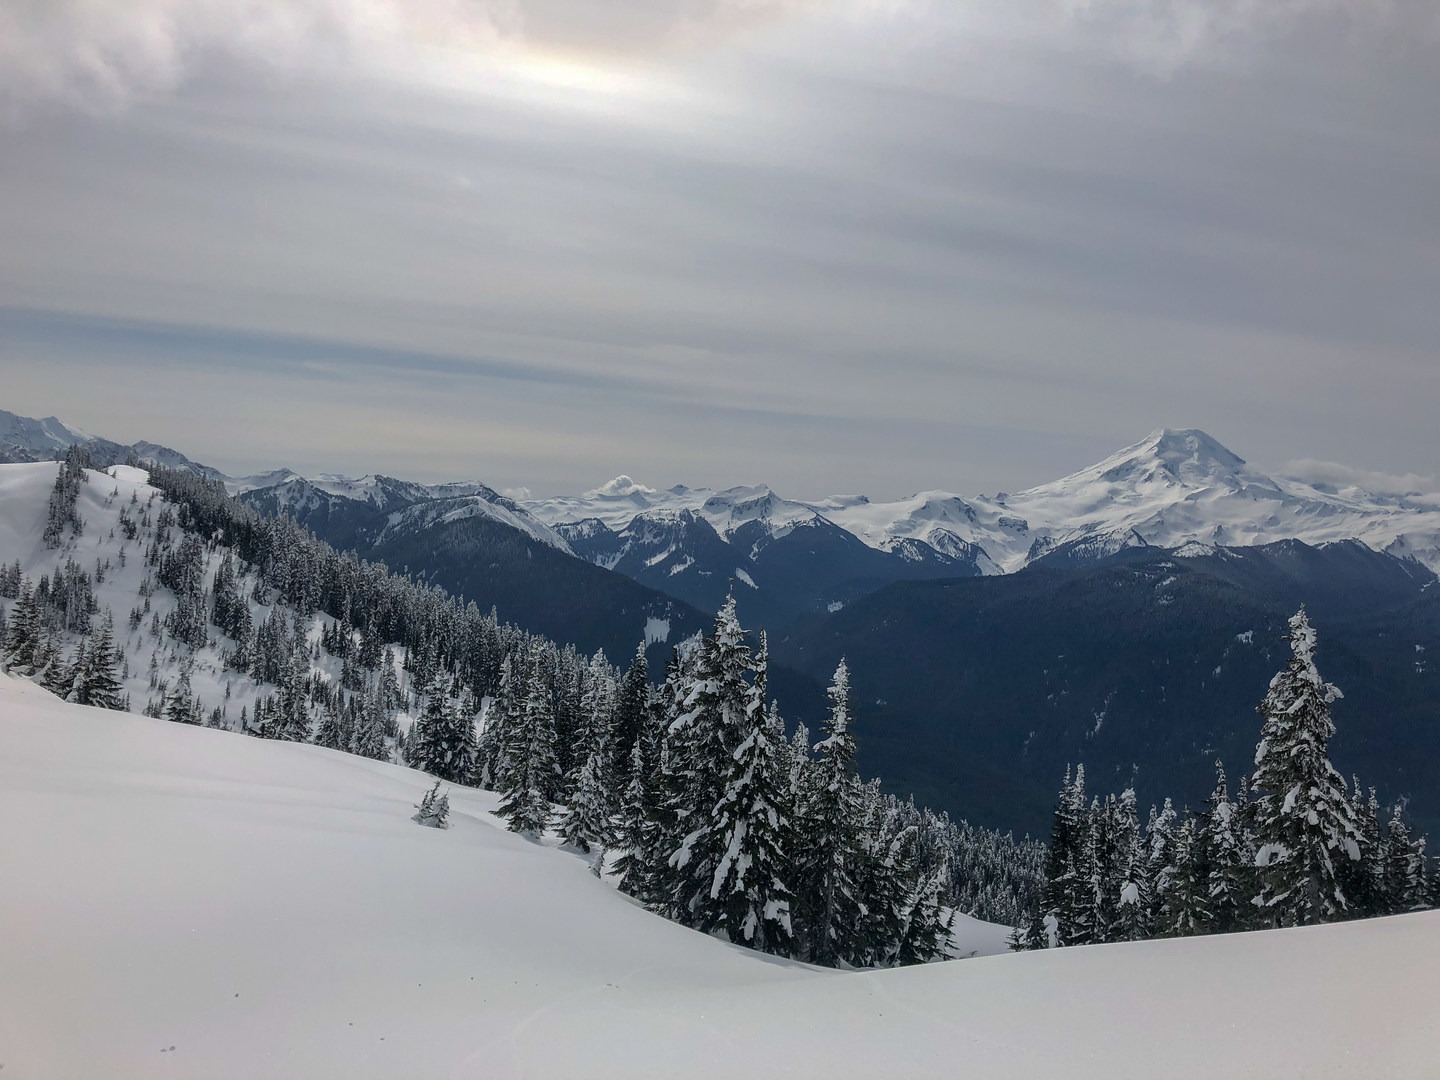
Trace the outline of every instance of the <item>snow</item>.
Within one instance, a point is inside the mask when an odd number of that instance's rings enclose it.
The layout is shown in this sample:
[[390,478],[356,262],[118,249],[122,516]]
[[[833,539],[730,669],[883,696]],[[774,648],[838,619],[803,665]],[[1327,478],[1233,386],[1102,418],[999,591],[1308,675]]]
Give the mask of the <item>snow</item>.
[[1353,539],[1440,570],[1440,496],[1366,491],[1352,485],[1343,489],[1259,472],[1203,431],[1160,429],[1087,469],[1016,494],[962,496],[937,489],[897,500],[874,502],[862,496],[833,497],[811,502],[782,498],[763,485],[716,490],[679,487],[660,492],[636,485],[625,495],[615,495],[602,488],[585,495],[530,501],[524,507],[538,518],[553,524],[596,516],[618,530],[643,511],[689,509],[706,517],[724,537],[746,521],[760,519],[777,531],[821,516],[873,547],[891,551],[900,540],[915,540],[945,554],[961,555],[971,543],[983,549],[978,564],[984,574],[1019,570],[1037,553],[1089,535],[1172,549],[1184,557],[1204,557],[1220,546],[1247,546],[1295,538],[1313,546]]
[[[88,482],[81,486],[76,506],[85,528],[80,536],[68,538],[60,549],[47,549],[42,539],[48,500],[59,466],[54,462],[0,465],[0,563],[20,562],[22,573],[33,581],[55,572],[69,558],[90,569],[97,560],[110,562],[103,581],[94,588],[100,616],[108,608],[114,615],[118,659],[129,664],[129,674],[121,677],[122,692],[130,694],[132,710],[139,712],[160,693],[149,685],[149,663],[154,654],[159,679],[172,683],[188,651],[175,648],[169,637],[161,647],[146,629],[154,616],[163,622],[177,603],[171,591],[160,588],[151,599],[151,613],[133,630],[126,616],[139,601],[138,592],[147,572],[143,554],[151,533],[142,529],[137,540],[127,541],[118,522],[123,511],[135,520],[153,495],[152,519],[162,509],[158,490],[149,486],[146,470],[123,466],[87,471]],[[234,644],[211,628],[216,643],[194,652],[190,684],[206,715],[216,707],[224,708],[226,725],[237,726],[242,708],[253,714],[256,699],[274,692],[274,687],[227,670],[221,654]],[[339,679],[340,661],[326,654],[318,666],[324,678]],[[257,625],[269,616],[272,606],[250,601],[251,614]],[[207,582],[212,582],[221,557],[213,553],[208,557]],[[322,616],[312,616],[309,628],[310,640],[318,640]],[[400,671],[400,684],[408,688],[409,672]],[[76,640],[72,635],[64,651],[68,658]],[[15,601],[0,598],[0,606],[8,609]]]
[[647,646],[656,643],[667,643],[671,628],[669,619],[661,619],[652,616],[648,618],[644,630],[644,641]]
[[450,829],[423,829],[409,820],[430,779],[413,771],[323,750],[62,704],[32,684],[0,676],[0,862],[7,870],[0,913],[0,1063],[17,1076],[191,1076],[501,1077],[734,1075],[739,1045],[751,1075],[850,1076],[875,1075],[1022,1077],[1430,1077],[1440,1069],[1429,991],[1440,952],[1440,913],[1224,938],[1161,941],[981,958],[898,971],[829,972],[744,951],[652,916],[591,875],[584,859],[507,834],[492,816],[493,795],[450,787]]
[[742,568],[737,567],[734,572],[736,578],[746,585],[753,589],[758,588],[752,577]]
[[37,420],[0,410],[0,445],[14,445],[34,453],[48,456],[89,440],[93,437],[81,430],[67,425],[54,416]]

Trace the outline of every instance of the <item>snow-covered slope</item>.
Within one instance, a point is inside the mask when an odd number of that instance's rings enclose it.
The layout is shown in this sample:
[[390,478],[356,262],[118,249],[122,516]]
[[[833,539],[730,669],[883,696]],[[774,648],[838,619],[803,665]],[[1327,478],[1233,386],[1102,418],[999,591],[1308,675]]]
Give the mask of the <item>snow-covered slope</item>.
[[1303,930],[1026,953],[875,973],[823,971],[737,949],[646,913],[590,874],[580,858],[509,835],[491,815],[494,796],[455,788],[451,830],[425,830],[408,819],[428,779],[408,770],[329,751],[63,704],[32,684],[0,677],[0,868],[0,1062],[6,1075],[30,1078],[490,1077],[859,1076],[1366,1078],[1430,1078],[1440,1073],[1431,989],[1440,959],[1440,912]]
[[[641,511],[690,509],[705,516],[723,534],[750,519],[761,518],[781,530],[818,513],[879,550],[900,550],[917,543],[976,564],[989,573],[1018,570],[1034,558],[1082,539],[1101,538],[1094,551],[1140,542],[1170,549],[1191,542],[1240,547],[1294,538],[1315,545],[1349,539],[1440,569],[1440,493],[1395,495],[1337,488],[1261,473],[1202,431],[1161,429],[1096,464],[1057,481],[1014,494],[967,497],[931,490],[891,502],[873,502],[861,495],[804,502],[782,499],[763,486],[715,491],[679,487],[657,492],[623,477],[585,495],[529,502],[525,506],[536,516],[553,524],[595,517],[617,531]],[[982,548],[983,556],[975,560],[968,544]]]
[[[156,535],[153,526],[141,524],[134,539],[127,538],[126,525],[147,518],[153,523],[164,505],[144,470],[123,466],[87,471],[88,482],[81,486],[76,508],[86,527],[78,537],[69,536],[61,548],[49,549],[42,540],[47,504],[59,467],[55,462],[0,464],[0,564],[19,563],[23,576],[37,582],[43,574],[52,577],[70,559],[89,570],[103,563],[103,580],[94,586],[97,622],[107,610],[114,616],[117,660],[121,665],[122,694],[129,694],[133,712],[164,695],[150,675],[152,657],[160,683],[172,682],[184,659],[193,693],[207,712],[220,707],[227,727],[238,727],[241,709],[253,711],[257,699],[274,692],[275,687],[226,668],[223,654],[236,645],[213,627],[211,643],[194,651],[178,649],[168,634],[157,634],[152,626],[164,623],[177,604],[169,589],[142,589],[152,573],[143,556]],[[326,681],[339,678],[339,662],[324,653],[316,668]],[[255,624],[266,621],[277,603],[262,603],[251,597],[248,601]],[[221,556],[213,552],[207,556],[206,581],[212,584]],[[305,620],[311,640],[318,637],[323,619],[313,615]],[[142,619],[131,623],[126,616],[142,602],[147,606]],[[76,635],[63,642],[65,657],[71,657]],[[11,610],[15,601],[0,597],[0,608]],[[278,605],[287,621],[294,619],[293,611]],[[245,575],[244,591],[249,593],[253,577]],[[408,687],[408,674],[401,671],[401,681]]]

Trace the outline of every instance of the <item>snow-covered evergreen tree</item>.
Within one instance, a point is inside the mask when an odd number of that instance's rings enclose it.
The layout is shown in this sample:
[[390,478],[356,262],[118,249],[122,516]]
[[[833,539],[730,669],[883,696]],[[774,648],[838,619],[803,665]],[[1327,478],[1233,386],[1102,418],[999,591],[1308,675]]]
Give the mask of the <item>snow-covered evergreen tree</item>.
[[1236,806],[1231,800],[1223,764],[1216,760],[1217,782],[1209,801],[1209,815],[1201,838],[1206,847],[1206,895],[1210,929],[1217,932],[1228,932],[1244,929],[1253,909],[1249,902],[1252,893],[1249,882],[1253,860],[1246,847]]
[[701,643],[695,674],[683,683],[682,711],[670,725],[669,737],[674,826],[679,841],[669,855],[666,887],[674,917],[690,926],[713,927],[723,921],[723,907],[713,888],[730,840],[718,815],[725,793],[733,756],[748,733],[751,656],[736,614],[734,599],[730,596],[717,614],[713,634]]
[[664,711],[653,706],[644,718],[631,753],[628,782],[622,800],[617,830],[619,844],[624,849],[614,865],[620,889],[651,907],[661,907],[665,901],[661,892],[668,860],[667,832],[663,822],[667,792],[664,773],[664,745],[666,718]]
[[865,854],[859,827],[861,814],[859,781],[855,771],[856,741],[851,726],[849,666],[841,660],[828,691],[830,709],[823,729],[824,737],[815,747],[816,756],[803,819],[797,829],[796,901],[806,954],[815,963],[832,966],[850,961],[860,952],[862,923],[867,915],[860,896]]
[[415,806],[416,812],[412,819],[424,826],[440,829],[448,828],[449,808],[448,795],[440,792],[441,781],[437,779],[432,788],[425,792],[420,803]]
[[593,743],[573,782],[567,804],[560,816],[556,826],[564,842],[588,854],[593,846],[602,848],[608,846],[613,840],[609,803],[610,795],[607,777],[609,766],[609,740],[597,739]]
[[1340,692],[1322,679],[1314,662],[1316,635],[1303,609],[1290,620],[1291,662],[1273,680],[1259,711],[1263,719],[1261,738],[1256,750],[1253,789],[1257,793],[1256,828],[1258,847],[1256,858],[1260,889],[1255,901],[1267,924],[1277,926],[1303,925],[1333,919],[1348,908],[1335,863],[1340,859],[1360,859],[1357,829],[1345,794],[1345,783],[1328,758],[1328,743],[1335,731],[1328,707]]
[[731,755],[720,798],[712,812],[713,830],[722,852],[712,876],[707,917],[700,923],[701,929],[722,929],[731,941],[785,956],[793,950],[789,854],[792,834],[787,801],[789,776],[787,748],[772,726],[765,707],[767,651],[764,635],[752,665],[752,678],[742,721],[743,740]]
[[74,699],[77,703],[105,709],[118,710],[123,707],[122,686],[117,672],[112,618],[108,611],[92,636],[85,651],[76,685]]
[[550,690],[542,663],[537,656],[529,677],[523,710],[511,730],[507,731],[507,745],[502,749],[510,764],[501,790],[502,800],[496,813],[506,821],[509,830],[538,839],[549,824],[552,814],[552,794],[558,789],[561,779],[555,749],[554,716]]
[[1404,802],[1400,801],[1395,804],[1387,828],[1383,877],[1384,910],[1386,914],[1401,914],[1429,907],[1429,886],[1425,853],[1426,841],[1424,837],[1414,838],[1404,818]]
[[1116,843],[1123,859],[1115,905],[1115,915],[1108,939],[1114,941],[1137,941],[1150,936],[1150,916],[1153,901],[1149,867],[1148,850],[1139,825],[1136,794],[1133,788],[1126,788],[1117,801]]

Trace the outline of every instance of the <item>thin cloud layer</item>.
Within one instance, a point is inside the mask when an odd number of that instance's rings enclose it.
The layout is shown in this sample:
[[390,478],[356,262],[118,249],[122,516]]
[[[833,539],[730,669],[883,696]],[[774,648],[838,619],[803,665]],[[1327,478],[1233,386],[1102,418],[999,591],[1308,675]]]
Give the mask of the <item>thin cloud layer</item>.
[[1430,6],[1389,0],[1045,0],[1018,5],[1006,0],[961,0],[953,5],[935,5],[929,0],[612,0],[601,5],[567,0],[125,0],[14,0],[0,8],[0,100],[12,115],[55,104],[111,112],[141,99],[173,91],[210,64],[237,63],[258,71],[377,69],[394,75],[398,60],[414,50],[441,47],[481,57],[531,50],[610,58],[649,58],[716,44],[785,19],[920,20],[930,27],[1038,37],[1062,47],[1121,56],[1147,72],[1168,75],[1183,65],[1231,59],[1255,41],[1276,38],[1318,19],[1341,20],[1359,34],[1402,36],[1435,33],[1440,18]]
[[1406,473],[1435,473],[1433,415],[1440,408],[1440,65],[1428,5],[1337,0],[28,0],[0,5],[0,99],[21,122],[0,129],[0,407],[171,444],[222,465],[468,477],[498,486],[577,491],[621,473],[663,486],[757,481],[797,494],[1011,489],[1046,480],[1177,421],[1220,428],[1235,450],[1262,466],[1304,455]]

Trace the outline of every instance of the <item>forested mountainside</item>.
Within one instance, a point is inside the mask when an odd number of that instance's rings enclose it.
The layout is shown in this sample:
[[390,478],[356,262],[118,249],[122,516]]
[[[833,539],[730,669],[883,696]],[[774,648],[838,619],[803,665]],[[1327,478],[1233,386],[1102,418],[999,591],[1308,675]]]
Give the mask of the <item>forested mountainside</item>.
[[977,820],[1036,831],[1045,828],[1058,779],[1070,763],[1085,761],[1092,783],[1118,789],[1133,784],[1144,803],[1167,795],[1195,807],[1207,800],[1216,756],[1239,767],[1253,753],[1257,705],[1285,653],[1286,619],[1303,603],[1322,635],[1323,668],[1346,695],[1335,703],[1335,759],[1344,774],[1357,771],[1389,801],[1405,798],[1428,829],[1440,813],[1440,684],[1440,591],[1427,568],[1350,542],[1317,547],[1288,542],[1260,547],[1217,549],[1197,545],[1174,553],[1132,548],[1102,562],[1054,567],[1043,562],[1014,575],[894,585],[774,643],[777,658],[818,676],[844,655],[864,677],[857,710],[868,737],[861,763],[918,798]]
[[[710,634],[675,650],[662,683],[654,685],[639,641],[627,669],[498,621],[488,612],[330,547],[285,518],[266,518],[228,497],[222,486],[185,470],[89,469],[76,449],[62,463],[0,467],[0,591],[5,665],[71,701],[411,764],[453,784],[482,784],[502,793],[501,812],[516,831],[539,834],[552,825],[578,850],[609,851],[626,889],[658,913],[753,947],[828,963],[896,964],[945,955],[952,913],[959,908],[1013,923],[1031,901],[1038,883],[1041,845],[979,830],[884,794],[856,774],[846,692],[835,691],[824,737],[813,743],[801,724],[786,725],[771,689],[764,645],[753,649],[728,606]],[[840,880],[869,899],[856,909],[816,902]],[[706,885],[724,863],[733,871],[728,888],[715,894]],[[763,864],[770,870],[760,887],[743,868]]]

